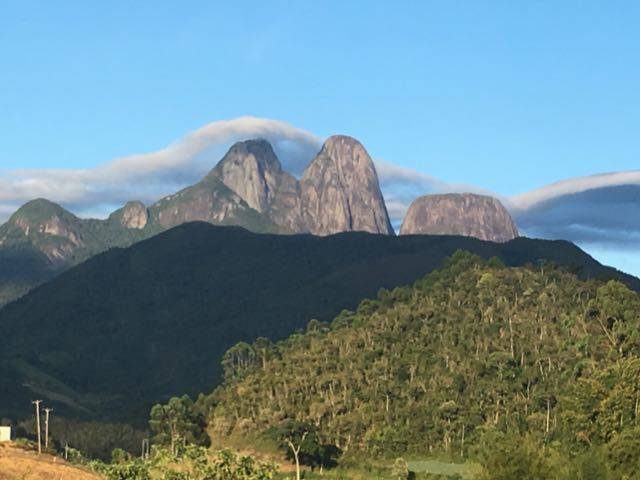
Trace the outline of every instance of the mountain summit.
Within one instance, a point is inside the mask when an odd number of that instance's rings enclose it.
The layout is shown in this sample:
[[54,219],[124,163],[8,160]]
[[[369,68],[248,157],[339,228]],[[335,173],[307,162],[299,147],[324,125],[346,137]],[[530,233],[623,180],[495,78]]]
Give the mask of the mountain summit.
[[379,185],[377,174],[372,160],[363,145],[352,137],[337,135],[327,139],[319,153],[306,169],[301,180],[301,197],[303,217],[311,233],[318,235],[326,235],[346,231],[364,231],[372,233],[394,234]]
[[267,216],[275,223],[292,232],[301,232],[306,230],[300,215],[299,186],[295,177],[284,171],[270,143],[262,139],[236,142],[209,175],[218,178],[230,189],[239,195],[250,207]]
[[82,220],[60,206],[45,199],[35,199],[20,207],[0,229],[0,246],[23,246],[30,244],[34,246],[53,262],[62,261],[75,250],[84,246],[82,231]]
[[239,196],[251,207],[281,227],[294,233],[310,233],[318,235],[326,235],[348,231],[363,231],[374,233],[393,234],[373,163],[365,148],[356,140],[350,137],[338,135],[329,138],[307,168],[299,182],[291,175],[284,171],[270,144],[262,138],[235,143],[209,175],[218,179]]
[[261,139],[236,142],[216,166],[209,175],[219,178],[228,187],[245,200],[250,207],[262,213],[266,212],[270,204],[274,199],[278,185],[283,176],[290,176],[283,171],[280,163],[269,142]]

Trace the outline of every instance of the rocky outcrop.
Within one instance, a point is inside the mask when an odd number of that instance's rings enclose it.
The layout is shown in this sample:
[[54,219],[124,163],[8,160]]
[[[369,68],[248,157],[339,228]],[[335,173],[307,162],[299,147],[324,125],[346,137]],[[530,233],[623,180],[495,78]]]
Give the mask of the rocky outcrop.
[[27,203],[15,212],[0,230],[0,245],[9,244],[13,242],[28,242],[34,245],[52,261],[56,262],[63,261],[72,255],[75,250],[84,246],[82,230],[82,220],[60,206],[45,199],[37,199]]
[[268,217],[275,223],[292,232],[300,232],[305,230],[300,214],[299,185],[295,177],[284,171],[270,143],[262,139],[256,139],[235,143],[209,175],[220,179],[226,186],[240,197],[252,208]]
[[[362,145],[354,139],[346,136],[334,136],[327,140],[319,153],[305,171],[300,182],[283,169],[271,146],[266,140],[256,139],[236,143],[204,180],[219,180],[250,207],[286,231],[293,233],[310,233],[322,235],[354,230],[388,234],[393,233],[379,186],[373,162]],[[158,217],[161,223],[167,218],[165,213],[162,219]]]
[[363,146],[356,140],[350,137],[340,135],[331,137],[325,142],[320,152],[305,170],[301,179],[301,206],[302,218],[310,232],[317,235],[325,235],[348,231],[363,231],[384,234],[394,234],[380,189],[377,174],[372,160]]
[[145,228],[149,221],[149,214],[147,208],[142,202],[136,201],[132,201],[125,204],[125,206],[110,215],[110,219],[118,221],[121,226],[130,229],[141,229]]
[[518,230],[512,218],[501,202],[493,197],[465,193],[461,194],[429,195],[420,197],[413,202],[408,210],[401,227],[400,235],[414,234],[463,235],[496,242],[505,242],[518,237]]
[[276,195],[277,186],[280,182],[283,172],[280,164],[270,144],[264,140],[258,139],[235,143],[208,176],[218,177],[223,183],[237,194],[252,208],[260,212],[265,212]]
[[251,207],[237,194],[230,189],[216,176],[209,175],[200,182],[177,193],[167,196],[150,207],[150,212],[154,221],[163,229],[171,228],[186,222],[202,221],[218,225],[238,225],[255,232],[280,233],[280,228],[266,217]]
[[63,238],[77,245],[82,244],[78,231],[82,220],[60,206],[45,199],[36,199],[25,204],[12,215],[7,224],[15,227],[20,230],[27,236],[47,235]]

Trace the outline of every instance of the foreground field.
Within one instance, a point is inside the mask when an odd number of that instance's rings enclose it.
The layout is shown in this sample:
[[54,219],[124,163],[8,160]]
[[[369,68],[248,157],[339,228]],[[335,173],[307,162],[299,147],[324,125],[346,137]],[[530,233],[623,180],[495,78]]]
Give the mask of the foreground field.
[[101,480],[102,477],[74,466],[70,465],[60,458],[45,454],[38,456],[35,452],[21,448],[12,443],[0,444],[0,480],[97,480]]
[[[481,470],[478,465],[471,463],[459,464],[436,460],[420,460],[418,461],[409,461],[408,465],[410,473],[407,478],[418,480],[473,480],[477,478]],[[396,480],[400,477],[393,470],[392,461],[385,468],[381,466],[377,468],[367,469],[354,467],[350,468],[338,468],[322,472],[305,470],[303,479],[308,480]],[[290,480],[294,478],[292,471],[286,471],[277,476],[278,480]]]

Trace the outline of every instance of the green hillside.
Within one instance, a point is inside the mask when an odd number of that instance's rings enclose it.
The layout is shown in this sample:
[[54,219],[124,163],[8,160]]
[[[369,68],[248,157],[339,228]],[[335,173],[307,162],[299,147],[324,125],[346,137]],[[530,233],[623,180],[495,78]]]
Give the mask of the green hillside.
[[618,282],[580,281],[575,276],[555,268],[505,268],[496,261],[485,262],[471,254],[459,252],[441,269],[408,287],[381,292],[375,300],[365,300],[353,311],[342,312],[330,325],[312,320],[304,331],[276,344],[264,341],[236,345],[224,355],[225,384],[199,403],[212,406],[209,429],[214,444],[230,441],[248,444],[294,422],[316,432],[322,444],[335,446],[349,458],[393,458],[442,454],[452,458],[473,457],[485,466],[490,479],[639,478],[640,464],[640,296]]
[[461,248],[487,258],[498,256],[508,265],[559,263],[590,277],[620,278],[637,288],[638,280],[602,266],[571,243],[518,239],[502,245],[464,237],[410,236],[400,238],[359,233],[340,234],[331,237],[260,235],[235,227],[217,227],[203,223],[186,224],[124,249],[114,249],[92,258],[0,310],[0,417],[29,415],[34,394],[53,404],[59,414],[90,420],[104,418],[142,421],[152,404],[179,393],[195,394],[210,389],[221,377],[220,359],[226,350],[239,341],[251,342],[262,336],[276,341],[307,325],[310,319],[329,320],[345,308],[353,308],[364,298],[374,296],[379,289],[408,285],[440,265],[443,259]]

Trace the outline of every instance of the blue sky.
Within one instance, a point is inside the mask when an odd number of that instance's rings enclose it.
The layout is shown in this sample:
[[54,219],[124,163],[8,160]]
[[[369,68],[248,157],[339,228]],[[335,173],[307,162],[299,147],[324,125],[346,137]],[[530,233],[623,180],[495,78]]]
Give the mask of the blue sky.
[[448,182],[471,184],[508,197],[563,179],[598,173],[638,169],[640,110],[640,2],[540,1],[447,1],[377,2],[373,1],[223,2],[198,1],[106,2],[3,0],[0,5],[0,171],[51,168],[89,169],[118,157],[157,150],[209,122],[249,115],[280,120],[323,138],[334,133],[350,134],[363,142],[374,157]]

